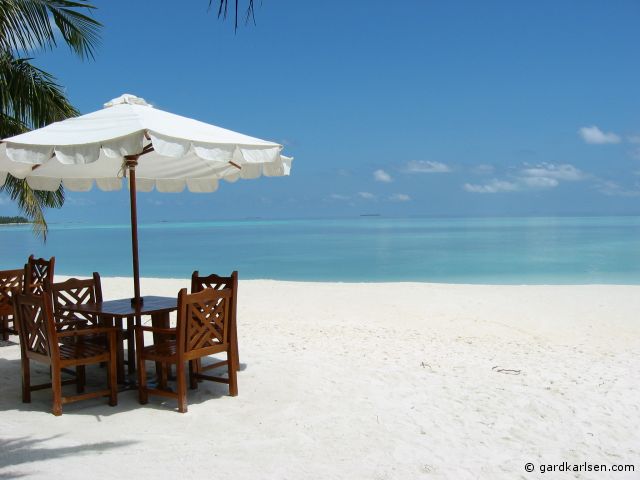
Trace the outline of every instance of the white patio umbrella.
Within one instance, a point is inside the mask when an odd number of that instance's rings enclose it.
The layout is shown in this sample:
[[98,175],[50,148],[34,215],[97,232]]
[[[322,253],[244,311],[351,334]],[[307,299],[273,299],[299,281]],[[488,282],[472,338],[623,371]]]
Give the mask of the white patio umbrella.
[[137,191],[179,192],[186,188],[193,192],[215,192],[220,178],[230,182],[264,176],[289,176],[292,158],[281,155],[282,148],[279,144],[251,137],[192,119],[173,114],[154,108],[139,97],[125,94],[105,104],[105,109],[52,124],[42,128],[1,140],[0,145],[0,186],[4,184],[7,173],[21,179],[26,178],[28,184],[35,190],[56,191],[61,184],[69,191],[89,191],[95,185],[105,191],[122,189],[123,177],[129,178],[134,286],[134,298],[137,305],[140,298],[136,195]]

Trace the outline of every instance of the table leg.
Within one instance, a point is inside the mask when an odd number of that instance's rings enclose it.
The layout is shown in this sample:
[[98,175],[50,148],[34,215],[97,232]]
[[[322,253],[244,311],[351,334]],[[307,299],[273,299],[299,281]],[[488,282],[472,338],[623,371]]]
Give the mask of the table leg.
[[125,379],[124,354],[124,338],[123,325],[122,318],[119,317],[113,320],[117,329],[117,379],[118,383],[124,383]]
[[128,370],[129,374],[134,374],[136,367],[135,342],[134,323],[134,317],[127,317],[127,349],[128,347],[127,356]]
[[117,327],[117,353],[116,357],[117,367],[117,381],[120,385],[125,382],[124,355],[123,341],[122,322],[122,318],[116,318],[111,316],[101,315],[100,318],[100,323],[108,327]]

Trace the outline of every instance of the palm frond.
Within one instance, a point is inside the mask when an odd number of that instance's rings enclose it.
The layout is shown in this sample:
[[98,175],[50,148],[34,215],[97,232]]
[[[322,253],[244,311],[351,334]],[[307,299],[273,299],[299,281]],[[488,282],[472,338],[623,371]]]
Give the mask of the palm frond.
[[[4,138],[66,118],[78,115],[77,110],[70,104],[53,76],[30,64],[29,59],[14,58],[9,52],[0,53],[0,138]],[[20,211],[32,221],[34,234],[46,241],[48,229],[44,214],[45,208],[60,208],[64,202],[64,191],[61,186],[56,192],[34,190],[24,181],[8,175],[4,185],[0,187],[0,191],[5,191],[17,204]]]
[[4,138],[22,133],[23,133],[29,130],[27,126],[22,122],[16,118],[5,113],[0,111],[0,138]]
[[48,230],[48,226],[45,219],[44,212],[44,208],[60,208],[64,202],[64,191],[62,187],[54,192],[41,191],[32,189],[24,179],[18,179],[8,174],[4,185],[0,188],[0,192],[5,191],[11,199],[17,203],[19,210],[27,216],[32,221],[34,235],[41,238],[46,241]]
[[101,24],[81,11],[89,12],[97,7],[83,0],[79,1],[59,0],[0,0],[0,50],[32,52],[38,49],[51,49],[57,46],[56,37],[52,25],[51,18],[60,31],[65,42],[80,58],[93,57],[95,49],[99,44],[99,32]]
[[[31,64],[28,59],[14,58],[11,54],[0,52],[0,111],[2,123],[0,124],[1,138],[21,133],[26,128],[38,128],[66,118],[78,115],[78,111],[68,102],[61,87],[57,84],[53,76]],[[5,125],[5,119],[10,119]]]
[[[218,18],[226,19],[228,14],[229,0],[216,0],[218,3]],[[246,12],[245,23],[249,23],[252,19],[255,25],[255,19],[254,0],[247,0],[248,4]],[[234,28],[237,32],[238,24],[238,18],[239,6],[240,0],[234,0]],[[209,0],[209,7],[210,9],[214,1],[215,0]]]

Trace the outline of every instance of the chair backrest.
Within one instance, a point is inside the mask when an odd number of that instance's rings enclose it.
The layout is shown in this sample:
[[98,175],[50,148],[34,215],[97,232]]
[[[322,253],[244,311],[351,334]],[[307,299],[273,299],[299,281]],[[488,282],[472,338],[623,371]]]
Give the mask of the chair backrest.
[[178,315],[177,320],[178,344],[184,353],[192,353],[202,355],[207,355],[209,351],[219,351],[221,346],[228,345],[231,325],[230,308],[232,296],[231,289],[215,290],[217,289],[208,288],[196,293],[188,294],[185,288],[178,293]]
[[217,290],[226,289],[231,289],[232,295],[230,306],[230,314],[232,322],[236,323],[236,315],[238,287],[238,271],[233,271],[230,276],[220,276],[215,274],[211,274],[207,276],[201,276],[197,270],[192,273],[191,284],[191,293],[196,293],[208,288]]
[[102,292],[100,275],[95,271],[92,278],[83,280],[72,278],[65,281],[51,284],[51,293],[57,327],[60,331],[70,326],[76,325],[78,321],[87,322],[92,325],[96,325],[99,323],[96,315],[68,311],[64,307],[71,305],[80,305],[90,303],[102,302]]
[[16,269],[12,270],[4,270],[0,271],[0,315],[12,315],[13,313],[12,295],[21,292],[23,287],[24,269]]
[[52,257],[48,260],[41,258],[35,259],[33,254],[28,259],[25,269],[23,292],[41,295],[45,292],[44,291],[49,289],[50,285],[53,281],[54,275],[54,271],[55,257]]
[[20,339],[20,343],[23,354],[33,354],[53,358],[59,358],[59,352],[58,341],[53,316],[51,301],[48,295],[27,294],[16,294],[14,297],[14,306],[15,312],[19,325],[18,331]]

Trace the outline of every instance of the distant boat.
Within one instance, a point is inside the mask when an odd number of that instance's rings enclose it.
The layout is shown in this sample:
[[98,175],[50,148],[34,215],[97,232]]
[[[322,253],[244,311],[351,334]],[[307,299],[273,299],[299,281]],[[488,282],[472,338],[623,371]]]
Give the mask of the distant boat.
[[360,214],[361,217],[378,217],[382,215],[378,213],[368,213],[366,214]]

